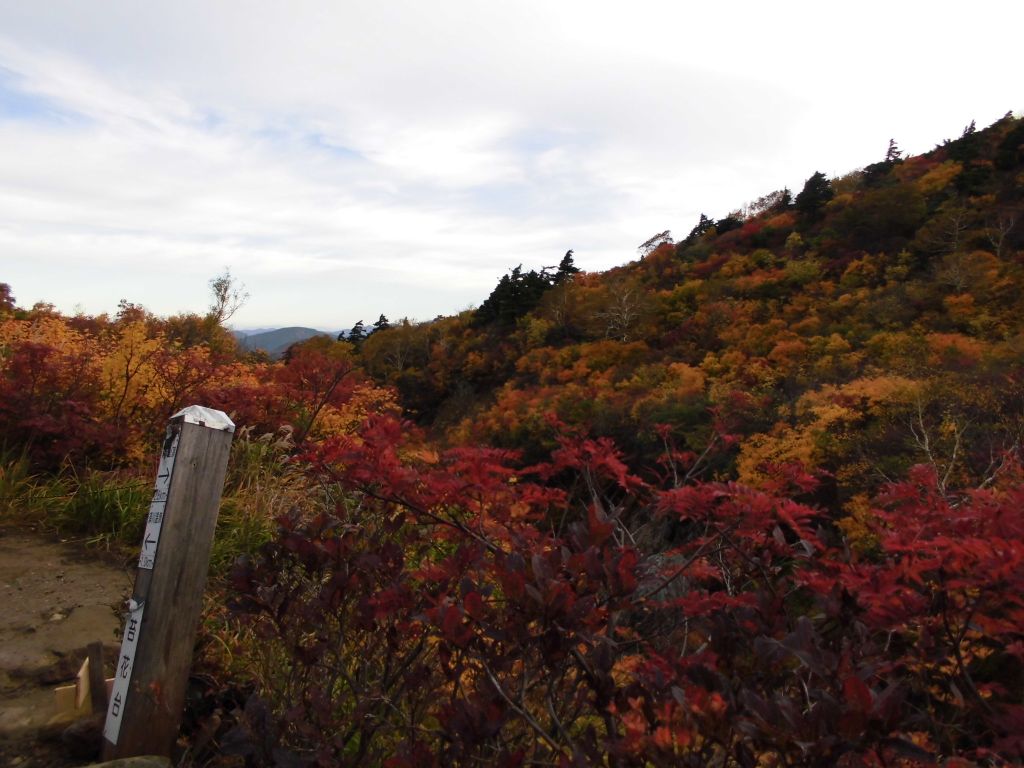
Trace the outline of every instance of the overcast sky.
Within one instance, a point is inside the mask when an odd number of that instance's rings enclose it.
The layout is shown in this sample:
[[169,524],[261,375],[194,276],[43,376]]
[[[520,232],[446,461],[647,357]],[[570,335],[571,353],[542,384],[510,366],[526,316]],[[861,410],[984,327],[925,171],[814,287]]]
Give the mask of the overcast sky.
[[240,328],[304,325],[333,330],[385,315],[424,320],[480,304],[508,268],[555,265],[569,247],[583,270],[601,270],[635,259],[637,245],[666,228],[683,238],[702,212],[717,218],[770,191],[788,186],[796,191],[816,169],[837,176],[883,158],[890,136],[908,153],[925,152],[975,119],[979,128],[1024,105],[1020,43],[1024,4],[1007,0],[962,2],[630,2],[482,0],[286,2],[0,0],[0,282],[9,282],[20,306],[48,300],[64,311],[113,312],[124,297],[160,314],[206,310],[209,279],[228,266],[252,296],[233,322]]

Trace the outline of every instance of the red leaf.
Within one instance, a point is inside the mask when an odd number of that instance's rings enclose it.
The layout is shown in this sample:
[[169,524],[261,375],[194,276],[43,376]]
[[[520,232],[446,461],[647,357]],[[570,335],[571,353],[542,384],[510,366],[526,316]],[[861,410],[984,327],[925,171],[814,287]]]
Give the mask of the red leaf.
[[478,619],[482,617],[483,613],[483,601],[479,592],[468,592],[463,599],[463,603],[466,613],[473,618]]
[[872,694],[869,688],[860,678],[855,675],[851,675],[845,678],[843,685],[844,695],[848,703],[853,710],[860,712],[867,713],[871,711],[873,700]]

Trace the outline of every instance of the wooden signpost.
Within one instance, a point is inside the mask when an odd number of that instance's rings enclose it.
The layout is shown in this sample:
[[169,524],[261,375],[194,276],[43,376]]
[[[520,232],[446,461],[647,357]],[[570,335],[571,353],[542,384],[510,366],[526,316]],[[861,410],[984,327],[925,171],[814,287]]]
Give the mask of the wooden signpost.
[[189,406],[171,417],[161,452],[154,493],[147,518],[133,594],[129,602],[127,618],[104,727],[104,760],[148,754],[169,756],[179,730],[214,532],[235,424],[224,413],[199,406]]

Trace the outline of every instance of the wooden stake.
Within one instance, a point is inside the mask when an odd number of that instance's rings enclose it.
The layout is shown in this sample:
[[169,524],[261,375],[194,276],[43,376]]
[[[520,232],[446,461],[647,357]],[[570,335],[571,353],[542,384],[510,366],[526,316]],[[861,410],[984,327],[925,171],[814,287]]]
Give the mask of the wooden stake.
[[150,507],[138,568],[104,728],[104,760],[141,755],[170,756],[180,725],[212,544],[234,427],[225,413],[193,405],[172,416],[163,445],[153,501]]
[[88,676],[88,683],[92,712],[100,713],[106,710],[108,702],[106,691],[103,657],[103,647],[101,641],[95,641],[87,646]]

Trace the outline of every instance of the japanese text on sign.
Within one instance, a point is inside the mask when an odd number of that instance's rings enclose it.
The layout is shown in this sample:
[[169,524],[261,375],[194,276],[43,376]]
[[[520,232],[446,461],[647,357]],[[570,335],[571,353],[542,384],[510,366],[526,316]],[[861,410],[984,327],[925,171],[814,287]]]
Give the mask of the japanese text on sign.
[[132,604],[127,618],[125,632],[122,640],[121,653],[117,666],[103,733],[105,738],[113,744],[117,744],[125,701],[128,694],[132,670],[140,632],[144,608],[144,604]]
[[180,434],[180,426],[173,425],[169,428],[161,453],[155,485],[154,495],[149,509],[138,567],[152,570],[155,564],[157,548],[165,510]]

